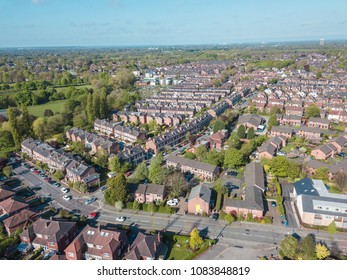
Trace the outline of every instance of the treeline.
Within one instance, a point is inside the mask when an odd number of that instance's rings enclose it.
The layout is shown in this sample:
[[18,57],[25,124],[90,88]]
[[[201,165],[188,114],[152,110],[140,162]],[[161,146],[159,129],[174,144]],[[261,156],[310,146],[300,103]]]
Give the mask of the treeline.
[[257,69],[272,68],[279,68],[277,69],[285,68],[295,63],[295,61],[293,60],[257,60],[259,61],[254,61],[247,64],[247,68]]

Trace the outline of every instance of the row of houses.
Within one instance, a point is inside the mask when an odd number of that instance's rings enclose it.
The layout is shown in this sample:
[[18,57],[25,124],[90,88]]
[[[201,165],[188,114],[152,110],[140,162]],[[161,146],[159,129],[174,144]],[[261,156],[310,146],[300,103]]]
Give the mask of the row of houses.
[[94,167],[87,164],[79,162],[75,160],[69,155],[61,150],[57,150],[52,147],[46,143],[40,141],[29,138],[24,140],[21,144],[21,151],[24,153],[34,161],[38,161],[42,163],[47,164],[50,169],[54,171],[59,170],[65,172],[65,179],[67,183],[71,183],[78,182],[84,183],[88,186],[96,185],[100,183],[99,174],[96,172]]
[[138,233],[134,241],[130,245],[125,230],[113,229],[105,227],[93,227],[88,225],[79,232],[75,222],[65,221],[46,220],[40,218],[34,222],[20,234],[21,243],[20,248],[27,251],[30,247],[36,249],[40,247],[47,253],[51,255],[50,260],[118,260],[122,259],[135,260],[151,260],[158,259],[160,252],[165,252],[165,245],[160,234],[156,235],[146,235],[142,233]]
[[147,136],[146,132],[133,127],[128,126],[122,126],[116,123],[105,120],[96,119],[94,122],[94,130],[104,134],[108,136],[117,138],[117,139],[133,143],[136,142],[145,140]]
[[287,142],[287,137],[286,137],[282,135],[278,135],[280,136],[276,136],[272,137],[267,141],[261,145],[258,149],[258,157],[261,159],[272,159],[282,147],[285,147]]
[[345,147],[347,147],[347,134],[340,136],[331,140],[327,143],[323,145],[317,147],[311,151],[311,156],[315,157],[317,159],[321,160],[325,160],[331,157],[335,157],[338,154],[342,152]]
[[294,134],[298,136],[311,141],[312,142],[321,142],[323,137],[323,132],[321,128],[313,127],[302,126],[294,128],[287,124],[288,125],[274,126],[272,127],[270,132],[270,136],[274,137],[277,136],[283,136],[289,138],[291,138]]
[[120,111],[114,114],[113,115],[113,120],[117,121],[120,120],[126,123],[134,123],[147,124],[151,122],[155,122],[158,126],[159,125],[173,126],[181,124],[184,119],[185,115],[174,115],[154,114],[150,114],[138,112],[137,112]]

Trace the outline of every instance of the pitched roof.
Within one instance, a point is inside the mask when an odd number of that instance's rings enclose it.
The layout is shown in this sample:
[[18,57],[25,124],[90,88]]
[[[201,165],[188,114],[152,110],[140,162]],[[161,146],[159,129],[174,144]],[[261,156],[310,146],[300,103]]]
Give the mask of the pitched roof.
[[208,203],[210,204],[212,191],[210,187],[204,184],[201,184],[192,188],[189,196],[188,201],[197,197],[199,197],[203,200]]
[[20,212],[16,214],[9,217],[3,221],[4,225],[8,228],[13,228],[18,227],[23,224],[29,221],[31,221],[36,214],[36,213],[27,209],[25,209]]
[[4,200],[15,195],[15,192],[1,188],[0,189],[0,201]]
[[272,131],[282,133],[289,134],[293,134],[293,128],[286,126],[273,126],[271,130]]
[[158,235],[146,235],[140,232],[139,232],[134,241],[130,247],[129,252],[125,257],[125,259],[129,259],[138,260],[142,259],[147,258],[155,259],[157,251],[159,248],[161,244],[160,236]]
[[17,198],[15,197],[10,197],[5,200],[1,202],[0,203],[0,207],[3,211],[5,213],[10,214],[25,208],[29,207],[29,204],[23,202]]
[[261,164],[256,162],[252,162],[246,165],[244,179],[245,177],[245,184],[246,188],[250,186],[256,186],[262,190],[264,191],[265,189],[264,172],[263,168]]
[[182,166],[186,166],[202,170],[207,172],[211,172],[212,173],[220,169],[217,166],[206,163],[201,162],[194,160],[189,159],[181,157],[173,156],[175,155],[171,155],[167,158],[167,162],[171,162],[182,165]]

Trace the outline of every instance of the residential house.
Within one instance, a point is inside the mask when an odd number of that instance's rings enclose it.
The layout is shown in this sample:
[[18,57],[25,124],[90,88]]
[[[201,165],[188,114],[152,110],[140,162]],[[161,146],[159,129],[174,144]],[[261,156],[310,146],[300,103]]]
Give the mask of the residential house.
[[220,168],[216,166],[206,163],[200,162],[195,160],[187,159],[182,157],[178,157],[173,155],[171,155],[167,158],[166,163],[167,167],[172,166],[177,169],[184,173],[185,172],[189,172],[203,179],[211,180],[218,177],[220,173]]
[[216,149],[220,150],[223,149],[223,146],[225,142],[227,139],[228,135],[228,131],[224,129],[215,133],[210,137],[208,139],[210,143],[210,149]]
[[322,131],[320,128],[302,126],[298,128],[296,134],[297,135],[301,137],[311,141],[318,142],[322,141],[323,132]]
[[288,126],[274,126],[271,128],[270,135],[271,136],[273,137],[278,136],[284,136],[288,138],[291,138],[293,134],[293,128],[292,128]]
[[22,243],[25,243],[30,245],[36,249],[42,247],[44,251],[56,251],[63,252],[64,250],[73,239],[77,232],[77,226],[75,222],[47,220],[41,218],[37,220],[20,234],[20,239]]
[[[135,166],[142,162],[146,159],[146,156],[145,152],[140,145],[135,145],[137,146],[130,146],[132,147],[126,146],[124,147],[123,151],[118,154],[119,159],[122,163],[127,162],[133,166]],[[111,155],[110,160],[112,157]]]
[[200,185],[193,187],[189,195],[188,202],[188,207],[187,209],[188,213],[199,214],[207,213],[205,214],[209,215],[211,212],[211,198],[212,192],[211,187],[205,184],[200,184]]
[[304,108],[296,106],[285,106],[285,111],[286,115],[290,115],[302,117],[303,116]]
[[17,230],[21,230],[37,219],[37,213],[27,209],[23,209],[23,210],[3,220],[3,222],[6,232],[7,230],[8,235],[14,234]]
[[280,125],[295,126],[300,126],[302,122],[302,118],[301,116],[289,115],[277,115],[277,120],[278,120]]
[[122,230],[106,229],[99,227],[95,228],[87,225],[71,243],[67,247],[64,251],[67,260],[84,260],[82,259],[91,260],[119,260],[127,244],[126,232]]
[[260,125],[262,125],[265,121],[263,118],[257,115],[241,115],[238,120],[237,127],[237,129],[240,125],[244,125],[246,128],[254,127],[252,128],[256,131]]
[[15,192],[2,188],[0,188],[0,202],[5,200],[9,198],[14,196],[15,194]]
[[23,210],[27,208],[29,208],[29,204],[28,204],[24,202],[20,199],[16,197],[12,197],[12,196],[0,202],[0,220],[3,220],[8,217],[18,213]]
[[160,202],[164,200],[166,192],[166,187],[165,185],[155,184],[139,184],[134,192],[134,199],[138,201],[139,203],[143,203]]
[[319,129],[328,130],[330,127],[330,121],[328,119],[316,118],[310,118],[307,123],[307,126],[310,127],[321,128]]
[[260,164],[256,162],[252,162],[246,165],[244,177],[245,183],[245,194],[243,195],[241,200],[237,199],[227,198],[224,210],[227,213],[231,213],[235,215],[242,215],[245,217],[249,214],[258,218],[263,217],[265,209],[264,197],[265,185],[265,176],[263,168]]
[[123,259],[128,260],[154,260],[160,258],[160,252],[166,250],[163,250],[166,245],[163,242],[160,233],[156,235],[147,235],[141,232],[139,232],[130,247],[128,252]]
[[312,148],[311,155],[317,159],[321,160],[325,160],[336,155],[338,150],[337,150],[336,146],[329,143],[328,144],[322,145],[313,149]]
[[100,183],[99,175],[100,174],[96,173],[95,168],[86,164],[78,162],[74,160],[71,160],[69,164],[67,165],[66,170],[66,174],[65,179],[69,182],[83,182],[87,184],[87,186],[89,186],[96,185]]

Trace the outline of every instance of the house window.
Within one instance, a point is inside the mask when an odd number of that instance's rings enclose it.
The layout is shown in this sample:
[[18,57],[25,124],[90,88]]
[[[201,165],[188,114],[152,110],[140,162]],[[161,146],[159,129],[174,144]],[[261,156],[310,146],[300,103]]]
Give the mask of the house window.
[[70,257],[74,257],[74,253],[70,252],[68,252],[68,256]]
[[108,253],[104,253],[105,258],[106,257],[109,257],[109,254]]
[[87,245],[89,248],[93,248],[93,244],[87,243]]
[[102,249],[103,247],[99,245],[97,245],[96,248],[98,249]]

